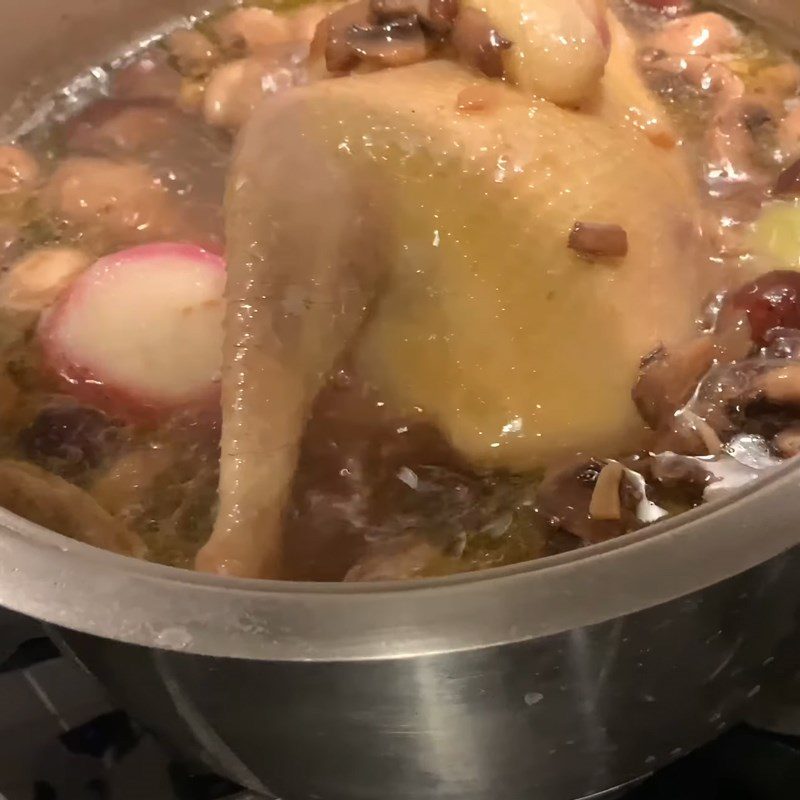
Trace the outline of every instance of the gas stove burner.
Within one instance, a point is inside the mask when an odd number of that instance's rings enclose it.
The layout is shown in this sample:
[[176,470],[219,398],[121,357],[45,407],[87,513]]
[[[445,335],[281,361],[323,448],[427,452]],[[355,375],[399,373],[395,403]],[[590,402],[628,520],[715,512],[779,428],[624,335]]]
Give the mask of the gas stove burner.
[[[255,795],[180,759],[114,705],[94,679],[72,661],[61,656],[38,623],[0,611],[0,725],[5,726],[0,737],[0,799],[15,800],[259,800]],[[598,794],[590,800],[771,800],[797,800],[800,796],[800,736],[785,736],[742,724],[705,747],[689,755],[635,787]],[[775,719],[775,703],[768,713]],[[785,718],[800,717],[796,710]]]

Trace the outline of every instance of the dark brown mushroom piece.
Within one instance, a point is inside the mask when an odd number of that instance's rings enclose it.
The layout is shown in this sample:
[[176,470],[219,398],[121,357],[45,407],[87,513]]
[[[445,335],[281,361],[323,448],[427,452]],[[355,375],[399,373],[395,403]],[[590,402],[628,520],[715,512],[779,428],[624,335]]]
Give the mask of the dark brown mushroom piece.
[[399,67],[419,62],[425,59],[428,53],[428,44],[417,17],[408,17],[383,25],[353,26],[345,33],[345,41],[349,49],[361,61],[372,66],[389,67]]
[[773,188],[773,195],[777,197],[796,197],[800,196],[800,159],[797,159],[783,170],[777,178]]
[[690,506],[695,506],[701,504],[704,490],[713,481],[713,475],[705,468],[700,460],[692,457],[671,453],[661,453],[652,457],[649,464],[649,475],[656,487],[664,491],[672,500]]
[[568,247],[583,256],[592,257],[623,258],[628,252],[628,236],[624,228],[616,224],[598,223],[577,221],[571,230],[568,241]]
[[[554,529],[568,532],[587,544],[608,540],[641,527],[641,523],[636,516],[635,508],[640,498],[629,482],[622,477],[622,470],[604,471],[609,464],[595,459],[581,459],[568,465],[549,469],[537,491],[536,506],[538,514]],[[603,495],[616,491],[619,499],[619,516],[615,519],[617,507],[613,497],[594,497],[600,478],[604,473],[603,482],[599,487]],[[599,517],[591,515],[593,510],[597,514],[599,509]]]
[[335,11],[323,19],[318,25],[310,47],[310,58],[324,55],[327,71],[336,74],[342,74],[351,71],[359,62],[358,54],[353,51],[347,40],[348,33],[353,26],[367,26],[373,22],[368,0],[359,0]]
[[485,12],[470,8],[460,10],[453,26],[451,41],[461,59],[491,78],[505,78],[505,70],[502,54],[513,46],[512,42],[501,35],[493,25],[489,17]]
[[423,0],[370,0],[369,10],[373,21],[379,24],[385,24],[400,19],[417,15],[422,15],[426,10],[427,3]]
[[642,360],[639,375],[632,392],[632,398],[643,420],[654,430],[669,427],[674,416],[690,399],[698,384],[713,364],[715,356],[715,347],[713,337],[706,335],[693,339],[681,346],[672,349],[658,348]]
[[371,0],[370,5],[371,21],[380,24],[385,24],[399,19],[417,16],[424,30],[441,36],[449,32],[458,14],[458,0]]

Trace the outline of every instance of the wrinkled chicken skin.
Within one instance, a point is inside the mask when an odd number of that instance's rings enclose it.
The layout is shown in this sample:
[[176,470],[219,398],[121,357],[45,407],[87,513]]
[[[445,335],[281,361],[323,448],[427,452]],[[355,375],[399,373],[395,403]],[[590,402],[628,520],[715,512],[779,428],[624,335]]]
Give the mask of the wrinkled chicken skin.
[[[416,408],[441,428],[457,451],[478,467],[528,470],[554,457],[583,450],[612,452],[644,434],[628,393],[642,353],[686,337],[692,329],[693,298],[704,293],[696,266],[703,258],[691,179],[678,155],[652,142],[631,120],[622,98],[630,91],[633,105],[644,95],[629,63],[618,60],[605,79],[610,99],[590,114],[565,110],[506,87],[506,99],[482,113],[458,114],[458,96],[477,81],[473,72],[443,61],[323,82],[278,97],[260,107],[241,137],[228,194],[229,305],[223,388],[224,413],[219,514],[215,530],[196,560],[199,569],[246,576],[280,576],[281,521],[310,405],[336,361],[349,351],[361,374],[400,415]],[[615,266],[593,262],[567,249],[567,237],[576,220],[622,225],[630,237],[630,253]]]

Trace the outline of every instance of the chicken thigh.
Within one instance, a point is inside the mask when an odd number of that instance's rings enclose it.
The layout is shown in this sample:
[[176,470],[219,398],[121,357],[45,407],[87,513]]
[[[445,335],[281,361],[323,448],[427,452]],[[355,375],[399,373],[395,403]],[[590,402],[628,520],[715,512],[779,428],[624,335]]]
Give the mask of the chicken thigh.
[[[644,435],[629,394],[640,359],[656,347],[690,335],[696,299],[711,282],[700,229],[700,212],[686,164],[668,139],[660,110],[639,81],[621,30],[615,24],[611,58],[591,100],[582,110],[568,109],[445,60],[319,82],[265,101],[242,133],[231,177],[227,202],[229,271],[223,404],[224,411],[219,512],[215,530],[196,560],[199,569],[244,576],[280,577],[282,518],[298,457],[299,444],[314,398],[345,353],[361,375],[396,412],[417,414],[439,426],[456,450],[478,468],[525,471],[576,452],[614,454]],[[617,226],[627,234],[627,251],[611,258],[568,244],[575,224]]]

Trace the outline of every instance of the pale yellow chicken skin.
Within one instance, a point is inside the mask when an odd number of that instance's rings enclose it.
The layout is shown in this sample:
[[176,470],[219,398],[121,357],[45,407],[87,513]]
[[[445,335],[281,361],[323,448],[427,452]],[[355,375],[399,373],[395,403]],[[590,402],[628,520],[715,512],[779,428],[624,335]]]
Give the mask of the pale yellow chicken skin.
[[[392,408],[436,422],[455,448],[476,466],[526,471],[575,452],[611,455],[634,446],[644,432],[629,396],[640,358],[654,348],[689,336],[698,299],[710,284],[692,180],[679,152],[647,129],[665,127],[658,107],[642,87],[621,41],[589,110],[567,110],[443,61],[316,83],[265,103],[244,130],[232,175],[228,203],[229,280],[220,512],[213,536],[198,557],[198,568],[230,574],[273,577],[280,574],[281,519],[296,463],[300,438],[315,395],[343,353],[351,352],[359,372]],[[587,259],[566,246],[575,221],[617,224],[627,230],[630,252],[621,260]],[[474,95],[487,88],[485,108],[459,112],[460,98]]]

